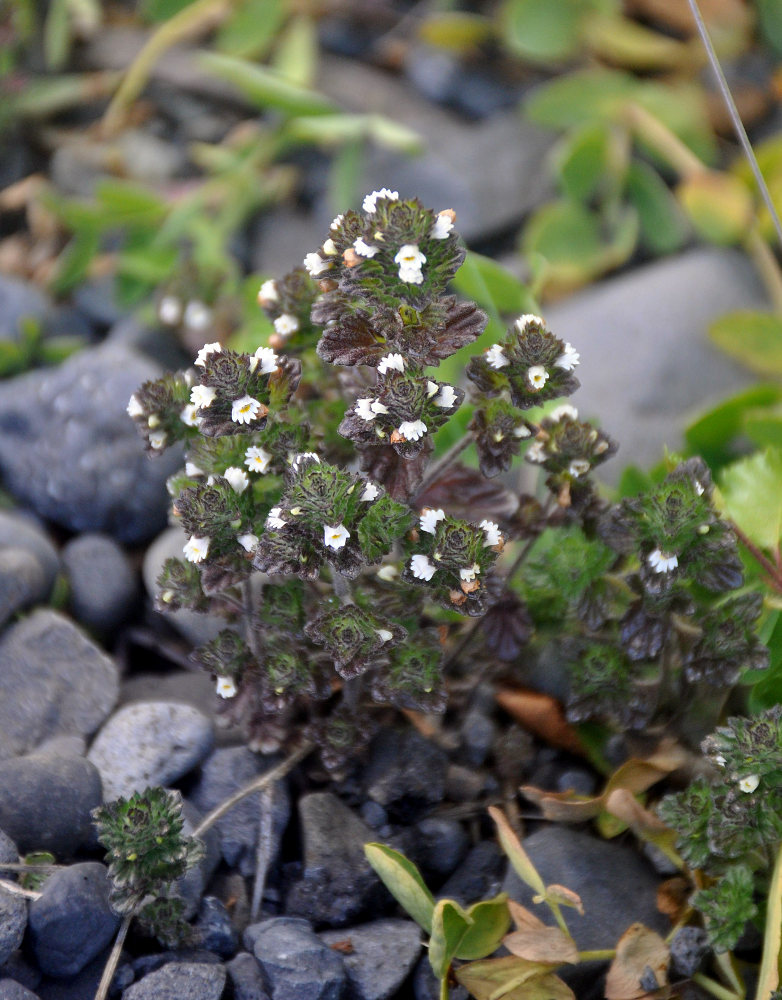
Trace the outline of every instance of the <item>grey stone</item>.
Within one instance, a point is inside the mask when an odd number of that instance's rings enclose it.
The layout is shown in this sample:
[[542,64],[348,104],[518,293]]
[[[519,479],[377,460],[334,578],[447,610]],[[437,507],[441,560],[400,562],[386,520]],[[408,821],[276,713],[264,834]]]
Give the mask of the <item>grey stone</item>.
[[584,768],[576,767],[571,767],[566,770],[562,771],[557,780],[557,790],[562,792],[571,790],[580,795],[590,796],[595,794],[597,782],[594,774]]
[[266,987],[266,979],[259,962],[253,955],[247,952],[241,952],[225,965],[234,991],[234,1000],[270,1000]]
[[439,891],[438,897],[454,899],[462,905],[467,905],[495,895],[499,892],[507,867],[507,862],[505,857],[493,841],[481,841],[473,847]]
[[[277,781],[270,789],[271,797],[262,802],[261,793],[249,796],[235,805],[215,826],[220,838],[220,850],[228,867],[237,868],[247,878],[255,873],[258,835],[263,807],[270,810],[271,843],[269,853],[269,863],[273,865],[278,855],[281,839],[290,818],[290,798],[285,781]],[[278,758],[265,758],[242,747],[216,749],[203,764],[198,782],[191,791],[189,798],[205,814],[256,777],[266,772],[278,762]]]
[[95,739],[88,755],[101,774],[106,802],[153,785],[167,785],[188,773],[209,753],[213,742],[213,731],[209,719],[192,707],[171,702],[140,702],[122,708],[111,717]]
[[101,778],[95,766],[82,757],[37,753],[0,762],[0,826],[12,838],[22,853],[39,850],[49,851],[59,858],[69,858],[80,848],[90,845],[92,838],[91,811],[102,803]]
[[137,981],[143,977],[164,967],[169,964],[220,964],[220,957],[212,952],[197,948],[184,948],[142,955],[133,960],[132,967]]
[[9,491],[39,514],[73,531],[103,531],[130,545],[150,538],[164,526],[169,503],[165,480],[181,463],[181,451],[175,447],[151,460],[145,453],[143,443],[126,412],[127,401],[140,384],[159,375],[153,362],[129,351],[107,346],[80,352],[55,369],[40,369],[0,383],[0,470]]
[[47,738],[68,734],[88,736],[96,731],[116,702],[118,690],[118,671],[113,661],[65,617],[49,609],[39,609],[23,620],[9,627],[0,639],[0,759],[27,753]]
[[269,983],[272,1000],[341,1000],[346,982],[346,972],[342,957],[323,943],[315,934],[306,920],[275,918],[248,926],[244,934],[244,946],[251,950],[261,965]]
[[196,946],[219,955],[224,958],[230,958],[236,954],[239,944],[238,934],[232,924],[230,915],[221,901],[214,896],[207,896],[202,899],[197,920],[194,926]]
[[[415,1000],[440,1000],[441,995],[440,988],[440,983],[433,971],[427,955],[420,959],[416,968],[413,980],[413,991]],[[450,1000],[468,1000],[470,995],[461,985],[449,989],[448,996]]]
[[479,798],[484,788],[486,775],[469,767],[457,764],[451,764],[447,769],[444,792],[446,799],[454,803],[474,802]]
[[[41,1000],[91,1000],[95,995],[111,950],[111,946],[107,946],[75,976],[64,978],[56,978],[44,977],[36,989]],[[117,969],[112,979],[109,992],[109,1000],[118,1000],[122,991],[133,982],[134,974],[127,954],[123,952]]]
[[365,915],[375,912],[387,895],[378,878],[366,859],[363,846],[376,838],[373,832],[336,796],[328,792],[316,792],[303,796],[298,803],[304,846],[304,869],[302,878],[291,887],[286,898],[286,913],[296,916],[305,916],[315,924],[338,927],[349,925]]
[[[191,920],[199,910],[205,889],[220,861],[220,855],[218,835],[213,827],[200,837],[206,848],[204,857],[199,864],[189,869],[186,874],[175,882],[173,891],[184,901],[184,919]],[[204,816],[186,799],[182,805],[185,819],[183,831],[186,835],[191,835]]]
[[[150,597],[154,600],[158,593],[157,579],[167,558],[183,558],[182,550],[187,538],[181,527],[177,526],[164,530],[147,549],[144,559],[142,572],[145,588]],[[225,626],[225,618],[207,613],[199,613],[183,608],[176,611],[166,611],[161,613],[194,646],[204,644],[217,635]]]
[[348,980],[347,996],[352,1000],[386,1000],[396,992],[412,969],[421,951],[421,929],[412,921],[397,919],[384,919],[375,921],[345,930],[323,932],[319,936],[324,943],[331,947],[346,940],[350,942],[351,950],[342,953]]
[[69,600],[71,612],[82,624],[99,632],[108,632],[117,626],[132,612],[138,589],[134,572],[124,551],[112,538],[106,535],[88,533],[77,537],[66,545],[62,553],[63,565],[70,585]]
[[123,130],[116,140],[117,149],[124,160],[124,164],[128,175],[144,184],[156,185],[170,180],[186,166],[187,158],[184,148],[178,144],[169,141],[169,137],[158,137],[147,129],[131,129]]
[[[22,942],[27,921],[27,904],[24,898],[8,892],[0,888],[0,970]],[[19,860],[19,855],[15,844],[4,831],[0,829],[0,863],[16,864]],[[13,879],[14,876],[0,868],[0,877]]]
[[372,742],[369,759],[364,775],[365,788],[369,797],[386,808],[391,817],[405,821],[417,818],[443,800],[448,759],[445,752],[411,728],[404,730],[386,728]]
[[46,755],[56,757],[84,757],[86,753],[86,740],[80,735],[62,735],[53,737],[41,743],[36,749],[35,754],[41,756]]
[[687,926],[679,929],[674,936],[670,943],[671,960],[675,971],[685,978],[690,979],[696,974],[703,959],[709,950],[709,939],[707,931],[702,928]]
[[469,838],[459,821],[434,817],[422,819],[416,826],[417,862],[425,873],[441,879],[450,875],[465,857],[469,847]]
[[124,308],[118,303],[116,287],[117,281],[115,275],[102,275],[93,278],[89,278],[78,285],[73,293],[73,302],[82,314],[86,315],[94,325],[98,327],[107,328],[120,321],[126,314]]
[[711,321],[730,310],[763,308],[764,293],[747,258],[737,250],[699,248],[647,265],[583,291],[545,310],[546,321],[558,338],[572,343],[582,357],[576,373],[582,386],[572,399],[583,419],[595,419],[620,445],[619,457],[601,467],[601,477],[614,482],[627,462],[645,467],[658,461],[666,444],[671,451],[681,448],[683,427],[700,412],[729,395],[752,385],[757,379],[710,344],[705,333]]
[[20,983],[12,979],[0,979],[0,1000],[39,1000],[38,996]]
[[[182,669],[164,673],[157,671],[135,672],[123,678],[120,688],[119,706],[139,702],[148,702],[152,700],[161,700],[190,705],[196,708],[209,718],[215,718],[219,700],[215,692],[215,682],[206,671],[193,669],[188,670]],[[217,735],[222,737],[222,729]]]
[[96,862],[88,862],[70,866],[51,875],[42,886],[40,898],[33,900],[30,906],[28,939],[38,965],[46,975],[54,977],[67,977],[76,975],[110,943],[120,923],[120,917],[114,913],[109,904],[110,884],[105,866]]
[[134,315],[122,319],[110,328],[104,343],[142,354],[150,358],[166,371],[180,370],[189,366],[193,359],[186,354],[182,347],[169,330],[155,327],[142,325]]
[[121,1000],[220,1000],[225,986],[226,978],[225,968],[220,964],[169,963],[135,983],[123,992]]
[[461,748],[467,763],[478,768],[484,763],[491,749],[497,734],[497,726],[493,719],[483,710],[482,706],[477,705],[470,708],[466,714],[460,730]]
[[44,323],[51,310],[51,304],[43,294],[33,285],[5,274],[0,274],[0,340],[19,341],[20,325],[23,320],[30,319]]
[[19,547],[1,547],[0,552],[0,626],[4,625],[16,612],[44,600],[48,592],[45,571],[35,554],[28,549]]
[[[633,848],[614,843],[609,843],[562,825],[551,825],[525,838],[521,843],[546,884],[555,883],[563,885],[578,894],[582,901],[585,913],[581,916],[574,910],[567,910],[568,926],[580,949],[589,950],[613,946],[605,942],[616,942],[632,923],[639,922],[664,935],[669,931],[668,922],[656,908],[657,878]],[[531,907],[533,893],[510,868],[502,886],[510,897],[525,906]],[[534,911],[546,922],[546,916],[538,906]]]
[[57,550],[46,533],[30,515],[17,511],[0,511],[0,548],[9,547],[17,547],[26,549],[34,555],[42,568],[45,576],[45,594],[50,592],[60,568],[60,560]]
[[31,991],[36,991],[42,979],[42,973],[26,960],[21,951],[15,951],[0,969],[0,975],[19,983]]
[[[4,863],[15,864],[19,861],[19,855],[17,846],[8,834],[2,829],[0,829],[0,864]],[[0,876],[2,873],[2,869],[0,869]]]

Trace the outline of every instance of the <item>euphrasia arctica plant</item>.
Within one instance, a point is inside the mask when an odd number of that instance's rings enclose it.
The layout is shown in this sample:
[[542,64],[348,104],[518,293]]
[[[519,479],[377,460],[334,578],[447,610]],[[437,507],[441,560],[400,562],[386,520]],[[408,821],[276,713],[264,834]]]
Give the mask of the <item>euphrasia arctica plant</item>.
[[[664,655],[667,687],[703,677],[721,683],[756,652],[750,629],[723,640],[731,609],[711,598],[741,584],[733,536],[710,507],[708,473],[692,464],[675,473],[652,494],[610,509],[593,488],[589,473],[616,450],[611,440],[566,404],[547,410],[540,406],[574,392],[579,354],[532,314],[513,321],[504,339],[467,363],[468,390],[435,377],[439,363],[476,340],[486,321],[479,308],[448,293],[448,283],[465,258],[450,209],[437,214],[384,188],[333,221],[324,244],[288,277],[263,283],[258,299],[275,326],[269,345],[245,355],[211,342],[201,349],[191,370],[143,385],[128,406],[152,453],[183,440],[187,451],[185,470],[169,482],[176,516],[188,536],[183,557],[166,562],[160,580],[160,607],[220,612],[227,628],[195,654],[214,676],[230,717],[244,725],[254,746],[277,747],[292,723],[305,717],[328,765],[337,765],[371,734],[374,709],[384,706],[440,711],[446,703],[442,663],[461,641],[461,665],[522,662],[546,635],[553,608],[559,618],[555,633],[569,637],[562,652],[576,663],[571,700],[575,719],[594,714],[631,724],[650,716],[636,707],[642,694],[652,713],[664,697],[649,697],[649,678]],[[546,501],[519,495],[496,480],[523,451],[525,461],[545,470]],[[434,435],[465,405],[472,411],[460,438],[445,457],[434,461]],[[483,646],[463,644],[461,616],[483,617]],[[557,528],[554,542],[547,532],[534,549],[530,575],[517,576],[530,544],[548,528]],[[455,460],[474,444],[479,470]]]

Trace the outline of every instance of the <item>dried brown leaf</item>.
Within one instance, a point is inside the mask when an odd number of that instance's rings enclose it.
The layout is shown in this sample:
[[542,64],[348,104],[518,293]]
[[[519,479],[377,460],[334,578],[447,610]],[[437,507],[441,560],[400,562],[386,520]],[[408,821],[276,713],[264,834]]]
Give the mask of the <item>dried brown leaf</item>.
[[515,494],[498,482],[489,482],[478,471],[456,463],[448,468],[415,499],[415,506],[420,507],[445,508],[450,516],[477,523],[484,518],[502,522],[512,517],[518,506],[518,500]]
[[574,964],[578,963],[578,950],[573,940],[565,935],[559,928],[543,926],[535,929],[514,931],[503,939],[504,946],[514,955],[531,961],[549,963],[556,965],[565,963]]
[[584,915],[583,905],[580,897],[577,893],[562,885],[558,884],[551,884],[546,887],[546,898],[551,901],[573,908],[582,916]]
[[522,689],[503,688],[496,691],[496,699],[499,705],[526,729],[552,745],[582,756],[586,753],[574,728],[566,721],[561,704],[550,696],[539,692]]
[[673,924],[677,923],[683,916],[688,907],[689,898],[693,890],[693,886],[689,879],[682,876],[674,876],[661,883],[658,887],[656,897],[656,904],[659,911],[669,917]]
[[605,989],[605,1000],[636,1000],[650,992],[646,985],[641,986],[641,980],[648,977],[648,969],[653,974],[658,987],[666,985],[669,960],[669,949],[660,935],[639,923],[634,923],[621,937],[617,945],[616,955],[607,973]]
[[513,900],[508,900],[508,908],[515,926],[517,930],[522,930],[529,931],[544,928],[548,926],[531,911],[520,904]]

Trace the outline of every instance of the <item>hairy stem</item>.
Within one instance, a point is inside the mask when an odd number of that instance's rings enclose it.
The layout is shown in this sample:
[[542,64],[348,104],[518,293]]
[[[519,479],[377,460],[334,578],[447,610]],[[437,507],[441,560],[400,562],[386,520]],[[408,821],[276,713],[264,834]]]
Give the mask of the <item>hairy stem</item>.
[[698,156],[691,150],[660,120],[640,105],[629,102],[624,111],[625,119],[636,135],[662,156],[682,177],[687,178],[705,172],[708,168]]
[[764,554],[746,535],[732,520],[730,523],[732,529],[741,543],[764,570],[768,573],[769,577],[768,581],[771,587],[778,592],[782,592],[782,573],[779,568],[769,559]]
[[692,981],[701,987],[719,1000],[741,1000],[741,995],[722,985],[715,980],[702,973],[697,973],[692,976]]
[[272,820],[273,813],[274,785],[265,787],[260,794],[260,808],[258,838],[256,854],[256,868],[251,905],[251,920],[256,921],[260,913],[268,868],[271,856],[273,827]]
[[286,775],[313,750],[314,744],[310,742],[305,742],[277,766],[264,774],[254,779],[227,799],[206,815],[193,831],[192,836],[200,837],[239,802],[248,796],[256,792],[261,791]]
[[95,995],[95,1000],[106,1000],[121,954],[122,948],[134,915],[132,912],[125,915],[118,931],[113,947],[106,964]]
[[768,893],[768,901],[761,963],[759,972],[756,996],[757,1000],[765,1000],[778,989],[780,982],[780,959],[782,955],[782,844],[779,845]]
[[4,879],[0,879],[0,890],[5,891],[11,894],[34,900],[40,898],[42,894],[38,891],[26,889],[16,883]]
[[744,242],[745,249],[752,260],[756,270],[777,313],[782,314],[782,273],[776,258],[771,248],[760,233],[757,226],[753,226]]

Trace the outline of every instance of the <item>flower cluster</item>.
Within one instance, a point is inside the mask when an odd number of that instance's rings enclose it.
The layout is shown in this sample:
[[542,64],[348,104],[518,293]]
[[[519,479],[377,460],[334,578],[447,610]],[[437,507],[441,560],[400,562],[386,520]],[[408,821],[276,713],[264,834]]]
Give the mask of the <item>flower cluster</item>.
[[306,633],[315,643],[326,647],[333,657],[335,669],[346,681],[363,673],[384,654],[407,637],[407,630],[390,619],[380,616],[351,604],[321,614],[304,628]]
[[196,438],[198,425],[196,411],[190,400],[190,386],[188,377],[180,373],[167,375],[160,379],[146,382],[131,396],[127,406],[127,411],[143,438],[149,452],[160,454],[163,450],[179,441]]
[[258,303],[272,322],[275,331],[269,341],[270,346],[276,350],[285,349],[288,354],[298,355],[315,346],[321,331],[312,323],[311,312],[317,293],[317,288],[304,268],[298,268],[280,279],[269,279],[262,284],[258,293]]
[[588,487],[586,491],[581,489],[592,469],[612,456],[616,450],[616,445],[608,436],[587,422],[579,422],[577,410],[568,403],[557,407],[542,420],[535,439],[526,450],[525,461],[540,464],[550,474],[546,482],[551,491],[560,495],[566,490],[571,503],[582,492],[592,493]]

